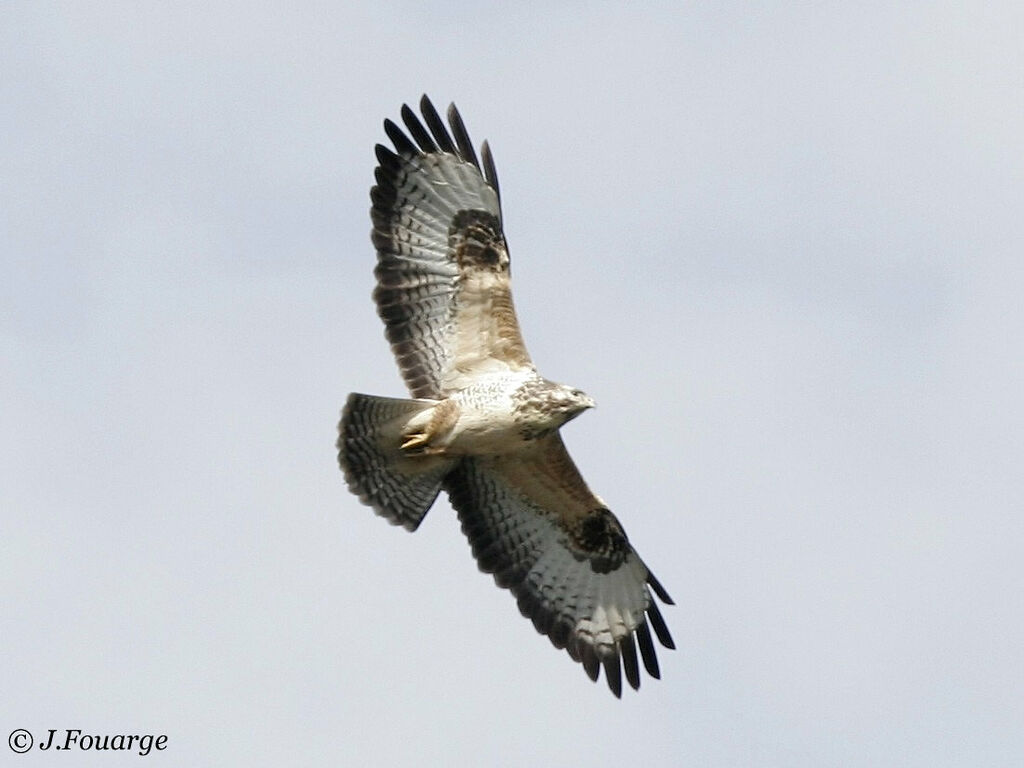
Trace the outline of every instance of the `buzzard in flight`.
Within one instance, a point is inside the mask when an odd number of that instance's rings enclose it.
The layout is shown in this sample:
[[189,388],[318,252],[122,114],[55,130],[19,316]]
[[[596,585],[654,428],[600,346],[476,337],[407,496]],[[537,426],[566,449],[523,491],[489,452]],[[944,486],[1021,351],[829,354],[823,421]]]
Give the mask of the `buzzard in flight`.
[[483,143],[479,160],[455,105],[449,107],[447,126],[425,95],[420,102],[423,121],[406,105],[400,110],[407,133],[389,119],[383,125],[395,151],[377,144],[376,186],[371,190],[372,239],[378,254],[374,300],[412,400],[350,394],[339,425],[339,460],[351,491],[392,523],[415,531],[443,487],[447,492],[480,567],[516,596],[520,610],[558,648],[565,648],[595,682],[602,667],[613,694],[621,697],[622,673],[635,690],[640,684],[638,655],[651,677],[660,676],[651,630],[665,648],[675,647],[651,591],[666,604],[673,601],[631,546],[619,521],[587,486],[562,442],[559,427],[595,404],[583,391],[542,378],[531,360],[520,333],[510,291],[509,255],[503,233],[498,180],[488,143]]

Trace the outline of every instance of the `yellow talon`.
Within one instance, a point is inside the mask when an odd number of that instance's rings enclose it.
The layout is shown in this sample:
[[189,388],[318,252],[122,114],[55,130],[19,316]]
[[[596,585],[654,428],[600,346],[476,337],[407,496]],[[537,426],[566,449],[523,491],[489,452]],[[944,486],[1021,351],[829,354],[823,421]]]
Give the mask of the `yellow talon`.
[[411,450],[421,448],[427,445],[428,441],[428,437],[426,433],[421,432],[407,435],[404,441],[400,446],[401,450]]

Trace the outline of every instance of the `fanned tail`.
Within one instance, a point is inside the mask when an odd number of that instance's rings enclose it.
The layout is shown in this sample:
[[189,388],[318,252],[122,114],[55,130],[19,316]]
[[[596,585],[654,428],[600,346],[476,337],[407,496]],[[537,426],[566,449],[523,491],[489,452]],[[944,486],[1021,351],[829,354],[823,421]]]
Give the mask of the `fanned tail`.
[[413,416],[436,405],[437,401],[388,398],[354,393],[349,396],[342,414],[337,444],[339,462],[351,491],[394,525],[401,525],[412,532],[417,528],[439,493],[443,480],[457,460],[437,456],[404,454],[400,449],[403,429]]

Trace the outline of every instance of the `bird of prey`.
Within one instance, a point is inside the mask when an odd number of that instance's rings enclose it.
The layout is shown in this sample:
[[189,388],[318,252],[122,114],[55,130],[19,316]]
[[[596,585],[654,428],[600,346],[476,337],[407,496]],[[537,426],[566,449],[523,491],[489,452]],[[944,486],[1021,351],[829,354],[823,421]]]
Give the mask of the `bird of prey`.
[[448,127],[426,95],[420,101],[422,121],[407,104],[400,111],[407,133],[389,119],[383,127],[395,150],[377,144],[376,184],[371,191],[372,240],[377,252],[375,303],[412,400],[350,394],[339,425],[338,458],[350,490],[389,522],[415,531],[443,487],[447,493],[481,569],[516,596],[520,611],[559,649],[564,648],[595,682],[602,667],[611,692],[621,698],[622,674],[635,690],[640,684],[638,654],[650,676],[661,677],[651,630],[664,647],[675,648],[652,592],[669,605],[673,601],[631,546],[619,521],[585,482],[564,446],[559,429],[594,403],[583,391],[542,378],[527,352],[519,328],[510,291],[510,261],[503,230],[498,179],[489,145],[483,142],[479,160],[455,105],[448,107]]

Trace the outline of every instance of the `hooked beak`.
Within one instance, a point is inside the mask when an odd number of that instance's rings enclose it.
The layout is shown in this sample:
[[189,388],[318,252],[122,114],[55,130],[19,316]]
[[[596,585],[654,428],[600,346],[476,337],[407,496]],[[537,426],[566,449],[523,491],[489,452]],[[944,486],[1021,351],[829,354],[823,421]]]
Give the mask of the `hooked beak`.
[[587,409],[596,407],[596,403],[591,397],[581,390],[575,390],[574,393],[578,407],[577,414]]

